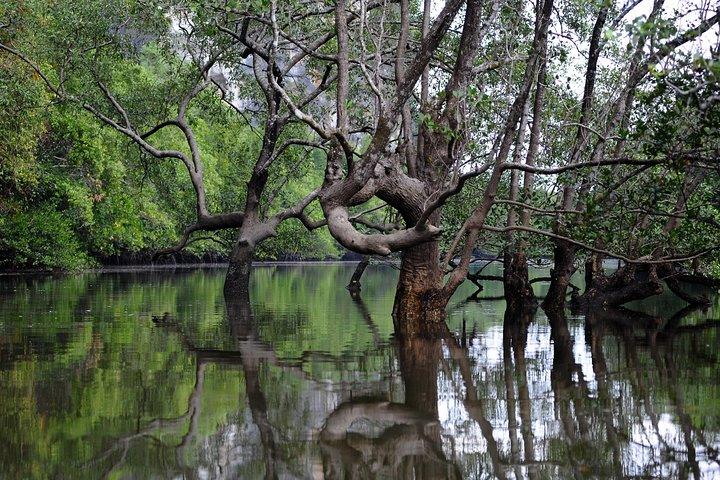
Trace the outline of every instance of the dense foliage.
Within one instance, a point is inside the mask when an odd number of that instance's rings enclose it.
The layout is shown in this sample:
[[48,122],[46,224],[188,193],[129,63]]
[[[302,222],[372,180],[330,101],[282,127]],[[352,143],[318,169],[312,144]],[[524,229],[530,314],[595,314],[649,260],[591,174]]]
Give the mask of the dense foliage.
[[[194,217],[194,194],[183,165],[170,159],[158,160],[146,154],[121,135],[101,123],[76,103],[53,100],[39,76],[32,73],[23,62],[4,52],[0,55],[0,238],[0,268],[21,268],[28,267],[73,270],[110,262],[148,262],[156,251],[177,242],[178,236]],[[252,160],[262,145],[253,124],[231,113],[215,94],[204,95],[188,112],[204,161],[207,193],[212,209],[235,209],[243,200]],[[81,42],[111,25],[100,20],[113,8],[123,8],[122,4],[89,3],[81,18],[75,20],[71,3],[22,2],[0,6],[0,18],[10,19],[10,26],[0,31],[0,40],[30,50],[49,65],[57,67],[64,57],[53,37]],[[145,36],[137,34],[130,39],[139,45],[135,52],[103,56],[103,75],[112,80],[111,88],[139,110],[138,124],[163,117],[182,80],[182,62]],[[308,233],[298,221],[283,223],[277,235],[257,252],[260,259],[299,258],[321,259],[338,255],[338,249],[326,231]],[[287,152],[283,169],[294,168],[293,177],[278,196],[277,204],[287,203],[320,181],[322,169],[316,156],[299,160],[299,152]],[[187,260],[224,258],[233,240],[232,232],[218,232],[193,241],[182,255]],[[158,132],[156,141],[167,148],[184,148],[179,132]],[[66,70],[72,88],[83,93],[81,69],[78,64]],[[92,26],[96,30],[79,32]]]

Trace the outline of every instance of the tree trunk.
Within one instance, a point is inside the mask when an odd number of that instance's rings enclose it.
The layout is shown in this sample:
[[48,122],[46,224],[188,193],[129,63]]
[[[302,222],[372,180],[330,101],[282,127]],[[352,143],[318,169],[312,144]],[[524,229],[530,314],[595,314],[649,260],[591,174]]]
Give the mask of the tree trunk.
[[551,279],[550,286],[545,299],[542,305],[544,309],[558,310],[564,308],[567,291],[572,276],[575,271],[574,263],[575,259],[575,249],[571,244],[561,241],[556,241],[554,249],[554,265],[551,271]]
[[412,337],[417,336],[430,338],[439,336],[443,330],[446,303],[448,299],[444,296],[443,285],[443,273],[438,261],[439,255],[439,245],[437,241],[430,241],[405,250],[402,255],[400,275],[397,288],[393,310],[395,333],[400,336]]
[[347,287],[350,292],[351,296],[354,298],[360,294],[361,288],[361,279],[363,274],[369,263],[369,256],[363,256],[361,261],[357,265],[355,270]]
[[510,252],[506,251],[504,255],[504,268],[503,275],[504,293],[506,301],[506,309],[512,318],[517,318],[521,317],[523,312],[530,311],[534,311],[537,306],[537,301],[528,277],[528,269],[526,256],[523,251]]
[[588,261],[586,274],[587,286],[583,295],[573,300],[573,307],[581,309],[586,309],[597,306],[619,306],[634,300],[639,300],[663,293],[662,282],[658,275],[658,269],[653,265],[625,265],[609,276],[605,276],[602,272],[600,261]]
[[252,263],[254,255],[254,246],[248,242],[241,239],[235,245],[231,254],[225,281],[224,288],[225,298],[230,301],[234,298],[239,296],[246,297],[249,291],[250,274],[252,269]]

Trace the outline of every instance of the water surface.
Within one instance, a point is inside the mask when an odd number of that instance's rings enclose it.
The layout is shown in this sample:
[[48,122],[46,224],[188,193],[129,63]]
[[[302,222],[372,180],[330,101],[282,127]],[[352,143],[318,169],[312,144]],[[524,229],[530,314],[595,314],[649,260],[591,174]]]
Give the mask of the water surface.
[[370,267],[364,276],[362,298],[353,300],[344,289],[353,265],[261,266],[253,274],[251,302],[226,303],[222,295],[223,270],[207,269],[90,274],[63,278],[0,277],[0,478],[499,478],[503,479],[586,478],[720,478],[720,351],[718,298],[707,311],[687,309],[677,298],[662,297],[631,306],[633,311],[594,312],[587,318],[570,314],[548,318],[541,310],[522,318],[505,318],[501,284],[488,284],[479,303],[465,300],[474,291],[468,284],[456,295],[450,308],[448,336],[442,340],[403,342],[393,340],[391,312],[396,272],[388,267]]

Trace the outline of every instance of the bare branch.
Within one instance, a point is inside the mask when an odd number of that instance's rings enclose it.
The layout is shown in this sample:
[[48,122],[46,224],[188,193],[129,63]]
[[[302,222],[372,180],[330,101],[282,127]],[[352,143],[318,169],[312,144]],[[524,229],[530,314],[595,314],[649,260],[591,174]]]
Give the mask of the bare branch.
[[720,249],[720,245],[713,246],[694,253],[683,256],[673,256],[654,259],[650,256],[646,256],[634,259],[620,254],[592,246],[569,237],[548,231],[522,226],[506,227],[502,228],[485,225],[480,228],[489,231],[499,233],[506,233],[510,231],[523,231],[541,235],[564,241],[590,251],[604,255],[608,257],[622,260],[630,264],[663,264],[681,262],[695,259],[704,256],[713,251]]

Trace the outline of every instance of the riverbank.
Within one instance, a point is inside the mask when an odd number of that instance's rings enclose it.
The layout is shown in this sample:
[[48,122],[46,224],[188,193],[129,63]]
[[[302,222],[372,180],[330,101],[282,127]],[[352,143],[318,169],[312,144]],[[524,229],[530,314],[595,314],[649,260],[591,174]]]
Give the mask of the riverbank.
[[[196,263],[169,263],[147,264],[125,265],[108,265],[97,268],[84,269],[72,272],[56,271],[45,269],[20,269],[0,271],[0,277],[5,276],[50,276],[55,275],[59,276],[71,274],[96,273],[115,273],[139,271],[152,271],[156,270],[160,271],[194,269],[222,269],[227,268],[227,262],[200,262]],[[332,260],[300,260],[260,261],[253,262],[254,267],[272,266],[315,265],[345,265],[343,264],[354,265],[361,260]]]

